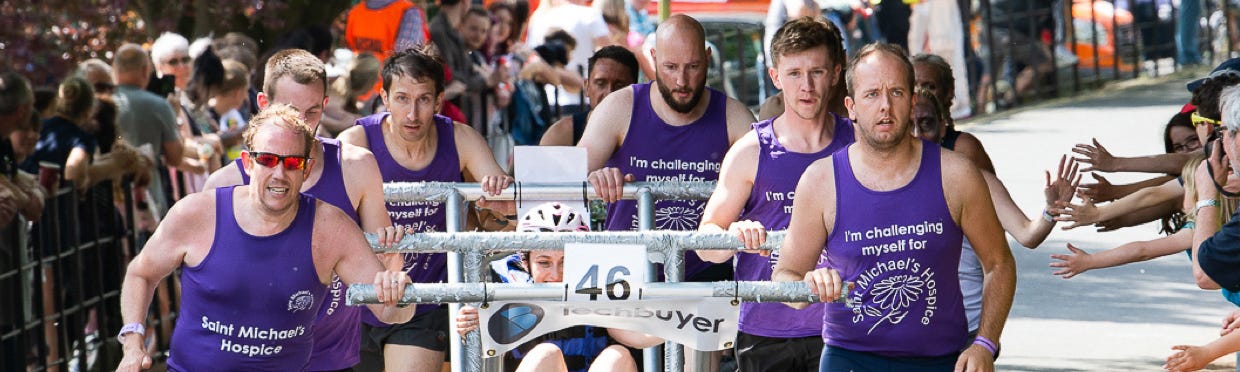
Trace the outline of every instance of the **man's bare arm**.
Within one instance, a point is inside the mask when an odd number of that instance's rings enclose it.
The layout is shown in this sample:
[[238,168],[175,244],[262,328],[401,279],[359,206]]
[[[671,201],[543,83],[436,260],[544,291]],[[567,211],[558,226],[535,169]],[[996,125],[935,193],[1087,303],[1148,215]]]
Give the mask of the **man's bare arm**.
[[751,131],[751,124],[755,122],[753,114],[746,105],[732,98],[727,98],[727,113],[728,135],[730,144],[735,143],[747,133]]
[[353,221],[339,209],[321,201],[317,203],[314,237],[316,255],[323,255],[330,266],[327,272],[319,270],[320,278],[327,282],[331,279],[330,272],[334,271],[345,284],[374,284],[376,292],[383,304],[367,305],[379,321],[391,324],[404,323],[413,317],[416,306],[398,307],[394,305],[403,293],[409,277],[399,270],[392,271],[386,270],[383,265],[376,257],[371,247],[366,241],[361,231]]
[[582,137],[577,146],[587,148],[588,164],[589,170],[593,171],[602,168],[624,140],[624,135],[627,131],[631,118],[631,113],[634,102],[633,91],[632,87],[626,87],[611,94],[596,107],[590,117]]
[[244,184],[241,175],[241,170],[237,167],[236,162],[230,162],[213,173],[212,172],[204,184],[204,190]]
[[[834,220],[835,196],[832,159],[826,158],[817,161],[807,168],[798,183],[796,190],[799,197],[794,200],[792,219],[786,236],[780,251],[780,255],[772,274],[771,281],[803,281],[807,273],[814,269],[822,253]],[[800,309],[809,305],[804,303],[788,303],[789,306]]]
[[[750,194],[756,173],[759,153],[756,135],[751,134],[742,139],[728,151],[722,162],[719,181],[713,193],[705,206],[699,230],[709,232],[720,232],[727,231],[740,215]],[[736,254],[734,250],[695,250],[700,258],[708,262],[723,263]]]
[[943,179],[952,181],[951,186],[944,188],[949,205],[959,209],[959,225],[973,247],[982,265],[984,275],[982,312],[978,334],[992,340],[999,340],[1012,304],[1016,281],[1014,261],[999,222],[987,187],[980,172],[971,162],[956,154],[943,151]]
[[572,139],[573,125],[571,116],[566,116],[557,121],[549,127],[540,140],[539,146],[573,146]]

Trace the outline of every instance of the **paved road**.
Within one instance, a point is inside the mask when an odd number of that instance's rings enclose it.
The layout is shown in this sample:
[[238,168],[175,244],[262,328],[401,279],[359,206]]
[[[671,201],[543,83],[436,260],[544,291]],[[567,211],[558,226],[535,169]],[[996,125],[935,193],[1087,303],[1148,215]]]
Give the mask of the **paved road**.
[[[1009,241],[1018,265],[1018,284],[1015,302],[1002,339],[1004,348],[997,369],[1005,371],[1158,371],[1173,344],[1204,344],[1216,338],[1220,321],[1235,306],[1225,301],[1217,291],[1202,291],[1193,284],[1189,260],[1182,254],[1116,268],[1091,271],[1067,281],[1051,274],[1049,255],[1067,252],[1066,241],[1090,252],[1114,247],[1129,241],[1159,238],[1154,223],[1113,232],[1098,233],[1087,227],[1067,231],[1057,230],[1036,250],[1024,249],[1014,240]],[[1162,153],[1162,126],[1191,97],[1183,87],[1187,79],[1155,81],[1052,104],[1001,117],[976,120],[962,127],[978,136],[986,146],[1002,179],[1027,215],[1037,216],[1042,208],[1043,169],[1053,170],[1060,155],[1070,150],[1072,145],[1096,137],[1116,156]],[[1220,370],[1234,369],[1234,358],[1226,355],[1209,368]],[[1114,182],[1138,180],[1140,175],[1118,174],[1107,178]]]

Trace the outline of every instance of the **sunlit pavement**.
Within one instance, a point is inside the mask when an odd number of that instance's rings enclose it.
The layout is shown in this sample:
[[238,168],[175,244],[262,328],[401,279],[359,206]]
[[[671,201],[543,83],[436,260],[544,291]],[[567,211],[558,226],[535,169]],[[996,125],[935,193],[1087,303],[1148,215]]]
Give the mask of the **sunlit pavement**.
[[[1001,371],[1130,371],[1159,370],[1174,344],[1204,344],[1217,338],[1222,317],[1237,308],[1215,291],[1204,291],[1195,287],[1187,255],[1178,254],[1123,267],[1091,271],[1068,280],[1051,275],[1050,254],[1067,253],[1066,241],[1090,252],[1111,248],[1130,241],[1160,238],[1156,224],[1150,224],[1101,234],[1088,227],[1054,232],[1038,249],[1030,250],[1009,239],[1018,267],[1017,295],[1002,338],[1002,355],[997,366]],[[1043,207],[1044,169],[1054,170],[1061,154],[1068,153],[1074,144],[1083,143],[1095,137],[1115,156],[1136,156],[1163,152],[1162,131],[1166,122],[1191,96],[1183,87],[1188,77],[1141,81],[1070,99],[1061,99],[1013,113],[971,120],[961,128],[978,136],[985,145],[1002,179],[1026,214],[1037,219]],[[1118,184],[1142,179],[1150,175],[1130,174],[1107,174],[1107,179]],[[1219,370],[1234,370],[1234,356],[1224,356],[1208,368]]]

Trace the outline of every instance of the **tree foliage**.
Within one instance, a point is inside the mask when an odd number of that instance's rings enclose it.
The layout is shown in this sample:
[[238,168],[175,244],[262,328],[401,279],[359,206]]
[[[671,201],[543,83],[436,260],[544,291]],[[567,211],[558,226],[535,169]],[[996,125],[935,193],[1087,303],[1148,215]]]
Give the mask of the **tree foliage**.
[[146,0],[18,0],[0,2],[0,66],[17,70],[25,75],[36,85],[52,85],[64,77],[79,62],[93,57],[110,61],[112,51],[125,42],[148,44],[164,32],[176,32],[191,39],[212,35],[220,36],[228,32],[242,32],[257,40],[261,50],[275,44],[286,32],[309,25],[328,25],[353,3],[348,0],[186,0],[182,1]]

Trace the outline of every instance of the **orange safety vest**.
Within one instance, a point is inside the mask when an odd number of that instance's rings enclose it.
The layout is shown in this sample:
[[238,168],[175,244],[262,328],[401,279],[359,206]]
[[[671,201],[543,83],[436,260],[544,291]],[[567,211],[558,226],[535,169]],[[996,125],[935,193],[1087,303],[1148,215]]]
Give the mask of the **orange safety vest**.
[[[399,0],[381,9],[373,10],[366,7],[365,1],[361,1],[352,8],[348,15],[345,33],[345,39],[350,49],[358,53],[365,52],[373,53],[383,64],[394,51],[401,20],[405,12],[410,8],[415,8],[414,4],[408,0]],[[427,21],[423,14],[423,39],[429,42],[429,36],[427,30]],[[372,92],[362,96],[367,97],[380,91],[382,82],[378,80]]]

